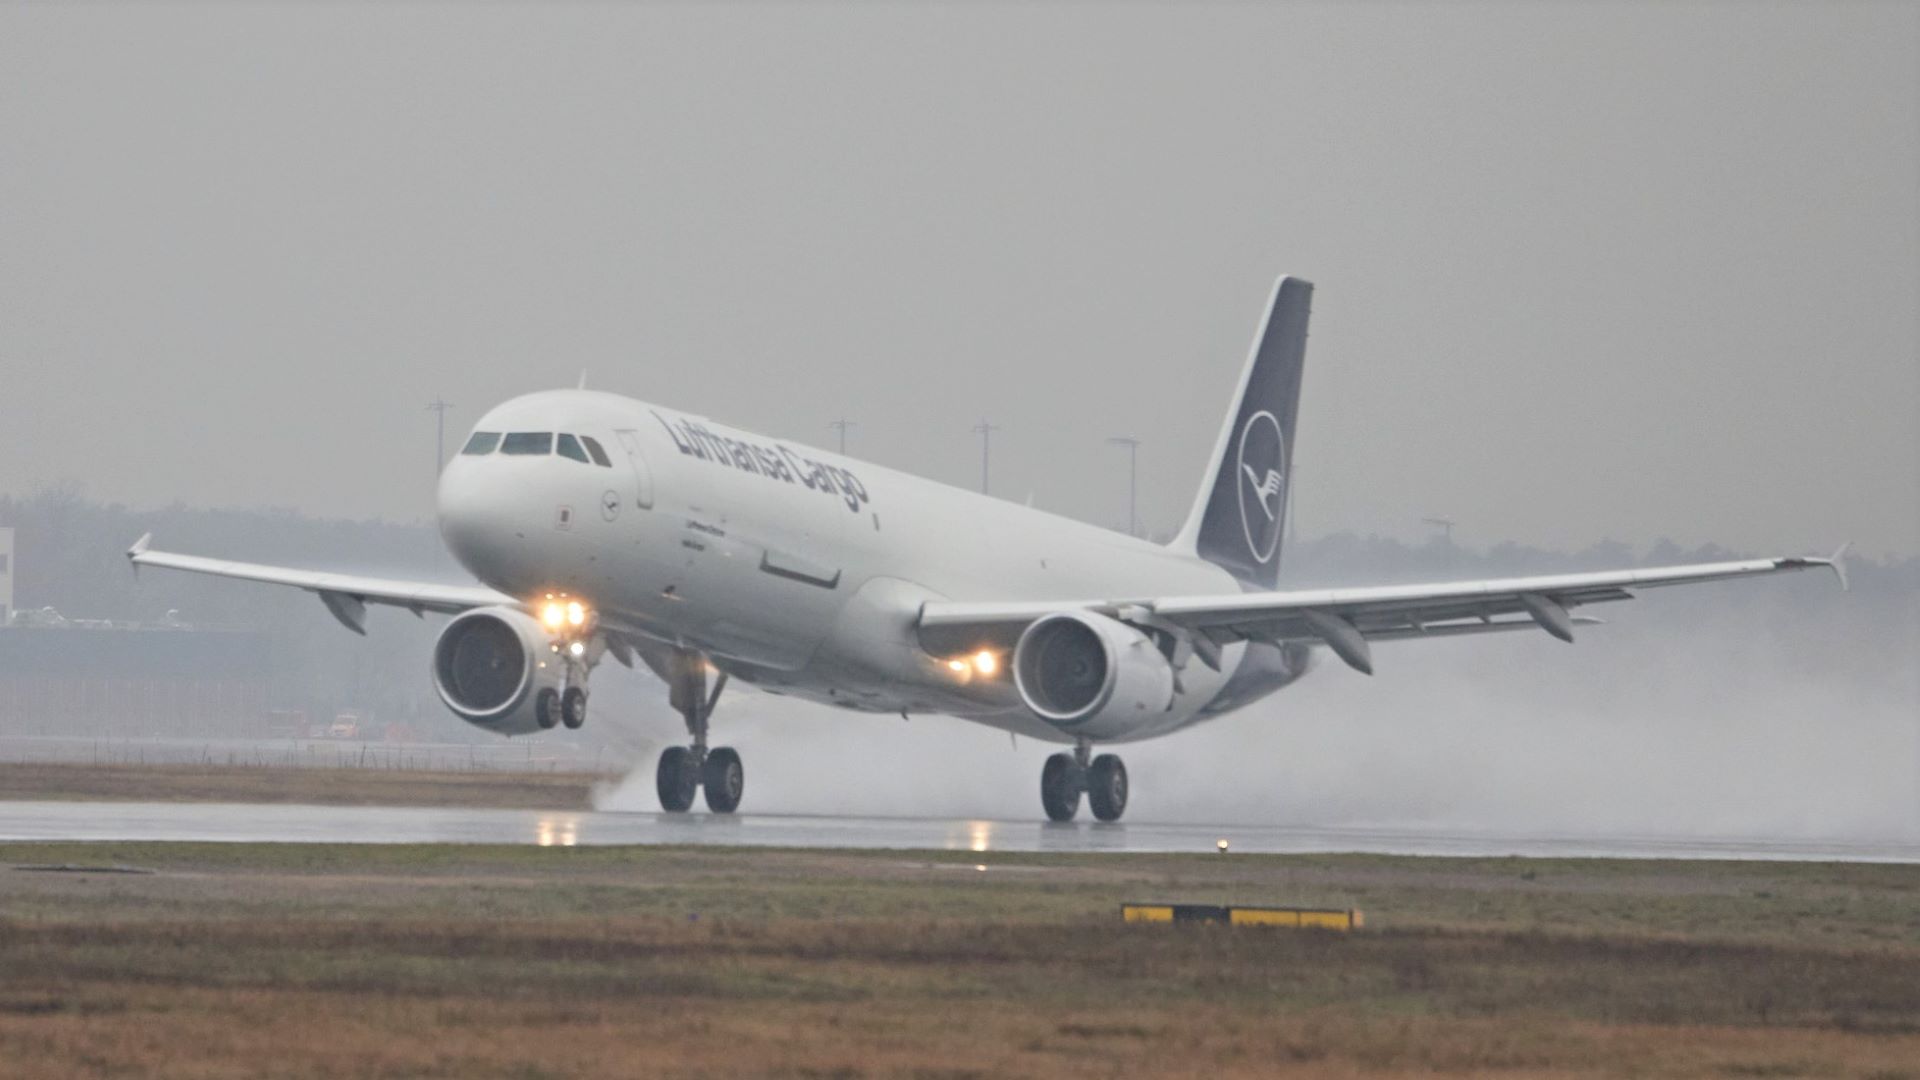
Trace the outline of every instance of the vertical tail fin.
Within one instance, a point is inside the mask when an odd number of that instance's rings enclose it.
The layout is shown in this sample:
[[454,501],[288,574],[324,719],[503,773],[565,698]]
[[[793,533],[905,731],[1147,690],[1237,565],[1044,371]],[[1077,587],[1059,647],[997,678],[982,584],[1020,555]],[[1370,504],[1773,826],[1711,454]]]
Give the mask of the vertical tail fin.
[[1240,388],[1220,434],[1189,519],[1174,544],[1224,568],[1251,589],[1272,589],[1276,585],[1281,542],[1289,503],[1293,437],[1304,359],[1312,289],[1311,282],[1283,276],[1275,285],[1241,379]]

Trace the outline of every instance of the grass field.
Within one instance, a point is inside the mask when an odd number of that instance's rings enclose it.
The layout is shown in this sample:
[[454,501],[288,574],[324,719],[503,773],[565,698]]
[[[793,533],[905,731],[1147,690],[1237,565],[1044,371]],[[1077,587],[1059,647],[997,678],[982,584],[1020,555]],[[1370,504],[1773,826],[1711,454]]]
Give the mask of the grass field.
[[0,763],[0,800],[42,800],[194,801],[336,805],[457,806],[575,810],[590,809],[591,788],[604,777],[574,772],[520,772],[500,770],[439,771],[266,766],[30,763]]
[[[238,845],[0,844],[0,1076],[554,1077],[600,1075],[863,1077],[1462,1074],[1920,1077],[1920,867],[1333,856],[1007,855],[716,849]],[[1120,924],[1116,907],[1122,899],[1261,901],[1365,909],[1369,928],[1356,934]],[[21,870],[27,864],[134,867],[151,873]]]

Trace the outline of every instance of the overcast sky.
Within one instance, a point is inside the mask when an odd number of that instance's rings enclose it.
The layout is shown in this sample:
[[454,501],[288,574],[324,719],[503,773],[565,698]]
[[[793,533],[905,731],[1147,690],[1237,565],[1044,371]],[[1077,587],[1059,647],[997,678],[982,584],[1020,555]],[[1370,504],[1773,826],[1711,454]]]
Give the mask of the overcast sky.
[[1920,8],[1914,5],[896,6],[19,5],[0,6],[0,493],[73,480],[91,495],[136,504],[280,505],[326,515],[425,518],[431,511],[434,397],[451,400],[449,444],[492,402],[589,375],[590,383],[782,437],[831,444],[830,420],[851,418],[850,453],[955,483],[977,483],[979,419],[996,422],[995,493],[1113,526],[1125,521],[1125,457],[1105,437],[1140,436],[1142,519],[1168,531],[1189,504],[1273,275],[1294,272],[1318,284],[1296,454],[1299,527],[1423,535],[1422,516],[1453,516],[1462,542],[1716,541],[1747,550],[1823,549],[1849,537],[1870,553],[1920,554]]

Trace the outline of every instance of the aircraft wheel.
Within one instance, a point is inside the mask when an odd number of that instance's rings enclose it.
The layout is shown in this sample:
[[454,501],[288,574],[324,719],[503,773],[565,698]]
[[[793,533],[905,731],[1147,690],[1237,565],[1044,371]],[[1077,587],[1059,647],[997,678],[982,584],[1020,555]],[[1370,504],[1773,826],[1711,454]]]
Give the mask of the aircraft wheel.
[[583,725],[586,718],[587,693],[579,687],[568,687],[560,697],[560,719],[568,729],[578,729]]
[[1101,821],[1109,822],[1118,820],[1124,812],[1128,800],[1129,788],[1127,771],[1120,757],[1112,754],[1103,754],[1094,759],[1088,771],[1087,786],[1088,800],[1094,816]]
[[671,746],[664,751],[659,760],[656,777],[657,791],[662,808],[670,812],[685,812],[692,806],[699,781],[699,769],[694,763],[691,751],[687,747]]
[[557,707],[558,692],[551,688],[542,688],[535,699],[535,716],[538,726],[543,729],[552,729],[559,720],[559,711]]
[[744,772],[740,755],[733,748],[721,747],[710,751],[702,768],[702,783],[708,808],[715,813],[731,813],[736,810],[742,798],[744,787]]
[[1072,820],[1079,808],[1082,784],[1079,767],[1072,754],[1063,752],[1051,755],[1044,764],[1041,781],[1041,795],[1043,806],[1050,821],[1063,822]]

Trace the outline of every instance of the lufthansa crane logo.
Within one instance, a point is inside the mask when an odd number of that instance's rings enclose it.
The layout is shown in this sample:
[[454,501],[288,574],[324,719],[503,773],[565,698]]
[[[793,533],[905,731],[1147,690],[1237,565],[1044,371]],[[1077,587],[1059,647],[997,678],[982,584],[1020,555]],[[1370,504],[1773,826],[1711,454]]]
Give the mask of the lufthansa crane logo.
[[1240,514],[1250,553],[1257,563],[1265,564],[1273,558],[1278,546],[1282,514],[1285,507],[1285,444],[1279,423],[1271,412],[1262,410],[1248,418],[1241,431],[1238,442],[1238,490]]

